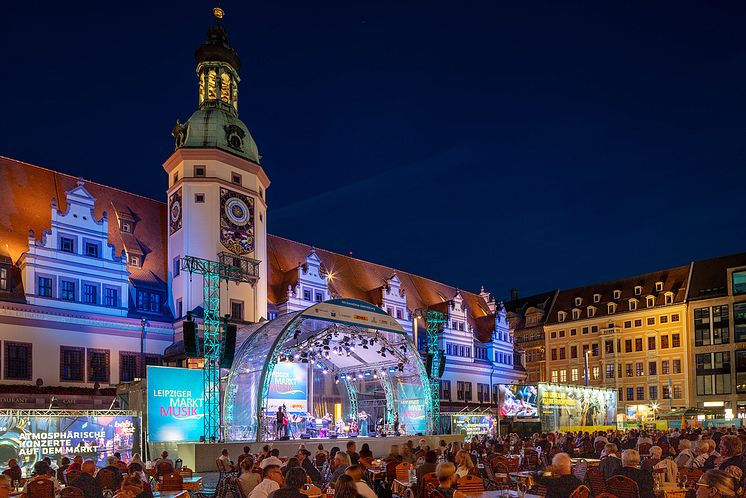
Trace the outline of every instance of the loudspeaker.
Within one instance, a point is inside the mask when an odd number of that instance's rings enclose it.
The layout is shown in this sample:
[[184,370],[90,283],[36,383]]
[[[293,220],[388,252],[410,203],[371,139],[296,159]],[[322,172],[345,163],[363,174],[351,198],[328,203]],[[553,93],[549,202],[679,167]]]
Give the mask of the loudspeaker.
[[432,370],[433,356],[431,353],[427,353],[426,358],[426,373],[428,377],[432,377]]
[[197,357],[199,354],[197,343],[197,330],[196,323],[193,321],[187,320],[183,322],[183,338],[185,354],[188,357]]
[[442,378],[444,371],[446,363],[446,356],[444,351],[443,350],[439,350],[438,355],[439,353],[439,361],[438,378]]
[[237,329],[236,325],[230,324],[226,327],[225,334],[224,349],[222,353],[220,368],[230,368],[232,364],[235,352]]
[[300,437],[300,439],[309,439],[311,438],[309,434],[301,434]]

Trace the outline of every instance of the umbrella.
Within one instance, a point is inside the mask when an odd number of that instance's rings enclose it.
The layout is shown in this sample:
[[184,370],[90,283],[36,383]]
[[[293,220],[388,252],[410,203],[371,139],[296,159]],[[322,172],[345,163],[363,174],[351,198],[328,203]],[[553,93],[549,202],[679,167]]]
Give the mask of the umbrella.
[[707,408],[689,407],[691,408],[680,409],[660,414],[657,418],[666,419],[691,418],[701,415],[720,415],[724,413],[723,408]]

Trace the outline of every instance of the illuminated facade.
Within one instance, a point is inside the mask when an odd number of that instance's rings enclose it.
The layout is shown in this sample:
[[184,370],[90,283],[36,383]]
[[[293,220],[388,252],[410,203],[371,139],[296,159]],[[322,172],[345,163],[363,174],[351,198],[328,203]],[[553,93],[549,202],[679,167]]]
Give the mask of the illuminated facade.
[[666,270],[583,288],[560,291],[545,328],[547,357],[546,371],[549,382],[583,384],[587,366],[588,385],[618,389],[618,410],[633,419],[648,408],[639,409],[639,405],[646,406],[657,403],[664,409],[690,406],[687,376],[690,357],[686,321],[686,292],[690,266],[682,266]]
[[508,311],[507,316],[515,343],[515,348],[526,370],[526,383],[547,382],[546,367],[546,354],[544,325],[559,291],[552,291],[522,299],[516,298],[505,304]]
[[471,293],[406,272],[319,249],[267,234],[267,190],[270,184],[254,140],[238,115],[239,57],[229,44],[225,28],[216,24],[196,53],[197,109],[187,121],[174,126],[175,150],[162,166],[168,175],[165,203],[0,156],[0,371],[0,391],[14,395],[0,399],[0,407],[47,407],[53,395],[69,406],[108,407],[116,384],[144,376],[146,364],[186,365],[181,332],[186,313],[191,310],[199,320],[203,306],[202,275],[190,275],[181,268],[186,255],[241,266],[254,277],[250,282],[221,284],[221,313],[243,329],[238,339],[245,339],[250,324],[300,310],[335,297],[350,297],[373,303],[392,316],[416,342],[421,352],[425,352],[423,308],[444,312],[447,319],[438,343],[447,356],[440,396],[445,405],[491,404],[490,392],[497,384],[518,382],[525,374],[515,357],[506,309],[486,292]]
[[690,331],[689,346],[692,353],[688,372],[690,395],[698,407],[723,408],[726,415],[746,418],[746,253],[705,260],[694,261],[688,295],[687,325]]

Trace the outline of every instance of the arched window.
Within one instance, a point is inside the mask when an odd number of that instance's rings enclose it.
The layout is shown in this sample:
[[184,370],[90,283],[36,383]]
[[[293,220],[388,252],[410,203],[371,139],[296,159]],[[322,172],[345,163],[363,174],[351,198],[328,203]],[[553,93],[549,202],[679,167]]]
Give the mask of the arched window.
[[208,73],[208,82],[207,80],[208,88],[208,92],[207,96],[208,100],[216,100],[217,96],[217,87],[216,89],[217,81],[217,76],[215,70],[210,70]]
[[199,89],[199,104],[201,104],[204,102],[205,92],[205,77],[204,72],[200,72]]
[[220,91],[221,101],[225,103],[230,103],[231,97],[231,88],[230,90],[231,81],[230,77],[227,73],[223,72],[221,75],[221,87]]

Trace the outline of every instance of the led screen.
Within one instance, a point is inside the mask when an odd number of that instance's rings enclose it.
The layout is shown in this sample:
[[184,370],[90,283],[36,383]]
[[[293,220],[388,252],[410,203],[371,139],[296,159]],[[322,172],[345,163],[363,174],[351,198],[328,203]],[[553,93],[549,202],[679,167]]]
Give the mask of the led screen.
[[267,408],[271,414],[276,411],[279,406],[284,405],[289,413],[297,413],[305,416],[307,412],[307,393],[308,363],[279,362],[275,366],[271,376],[267,398]]
[[492,417],[481,415],[454,415],[452,424],[453,428],[453,433],[471,436],[474,435],[481,435],[486,433],[492,428]]
[[147,366],[148,397],[147,414],[148,440],[152,442],[197,441],[204,433],[204,389],[203,370],[151,366]]
[[106,466],[106,458],[116,452],[120,452],[125,460],[130,460],[133,452],[139,452],[139,418],[126,416],[113,416],[101,417],[91,416],[71,417],[49,416],[19,416],[17,417],[0,417],[0,467],[7,468],[8,459],[15,458],[23,469],[24,475],[28,475],[37,461],[49,457],[57,467],[62,456],[72,458],[76,454],[81,454],[84,458],[96,461],[99,467]]
[[500,415],[503,417],[521,417],[534,418],[538,416],[537,403],[538,398],[536,385],[510,385],[500,384]]
[[546,384],[539,384],[538,391],[540,406],[542,429],[546,431],[553,431],[560,430],[564,431],[587,430],[586,427],[612,427],[616,426],[617,394],[615,389],[604,389],[570,385]]

